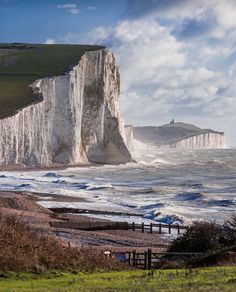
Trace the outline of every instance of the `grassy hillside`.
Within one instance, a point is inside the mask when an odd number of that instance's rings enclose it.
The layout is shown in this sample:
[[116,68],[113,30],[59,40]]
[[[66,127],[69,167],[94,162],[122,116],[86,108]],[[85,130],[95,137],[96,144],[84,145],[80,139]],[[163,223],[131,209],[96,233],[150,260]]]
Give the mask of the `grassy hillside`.
[[42,274],[13,274],[7,275],[3,273],[0,277],[0,291],[73,291],[230,291],[236,291],[236,267],[220,267],[218,268],[207,268],[188,270],[170,270],[142,271],[131,271],[103,273],[93,272],[95,273],[85,274],[80,272],[66,273],[54,272]]
[[6,117],[12,114],[18,109],[36,101],[39,97],[33,94],[32,90],[29,86],[30,84],[39,78],[64,74],[77,64],[85,51],[91,51],[103,48],[99,46],[77,45],[45,45],[23,44],[0,44],[0,118]]
[[165,125],[157,127],[153,126],[141,127],[134,127],[134,138],[140,141],[161,144],[168,144],[177,142],[183,139],[197,135],[208,133],[217,133],[224,134],[219,132],[218,132],[208,129],[202,129],[193,125],[179,122],[178,123],[170,124]]

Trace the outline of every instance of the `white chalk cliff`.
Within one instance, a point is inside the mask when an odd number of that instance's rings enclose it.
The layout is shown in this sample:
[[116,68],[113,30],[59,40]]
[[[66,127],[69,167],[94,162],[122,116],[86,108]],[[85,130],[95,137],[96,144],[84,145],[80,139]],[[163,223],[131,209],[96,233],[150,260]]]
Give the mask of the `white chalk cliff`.
[[43,100],[19,110],[17,114],[0,120],[0,165],[8,165],[50,166],[57,165],[75,165],[88,162],[117,164],[131,162],[131,156],[122,137],[124,131],[120,117],[119,104],[120,77],[113,54],[106,49],[96,51],[86,52],[76,66],[66,75],[45,78],[38,80],[32,85],[34,90],[42,94]]
[[210,149],[225,148],[225,140],[224,133],[215,131],[208,129],[202,129],[197,127],[193,125],[181,123],[175,123],[157,127],[136,127],[132,128],[131,126],[126,127],[126,140],[127,146],[131,152],[136,151],[174,148],[195,149]]

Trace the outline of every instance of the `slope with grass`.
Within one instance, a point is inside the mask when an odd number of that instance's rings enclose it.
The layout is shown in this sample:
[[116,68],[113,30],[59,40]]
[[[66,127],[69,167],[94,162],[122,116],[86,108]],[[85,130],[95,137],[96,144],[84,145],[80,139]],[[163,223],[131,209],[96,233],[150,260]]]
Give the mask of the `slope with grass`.
[[132,160],[122,137],[123,125],[120,118],[119,103],[120,75],[113,54],[107,49],[97,46],[57,45],[0,44],[0,129],[1,133],[0,142],[0,164],[6,166],[22,167],[26,166],[33,167],[49,167],[75,165],[91,162],[96,163],[126,163]]
[[0,118],[2,118],[13,114],[20,108],[40,100],[40,96],[33,92],[31,85],[36,80],[45,77],[63,75],[77,65],[79,61],[86,51],[93,51],[105,48],[100,46],[78,45],[48,45],[26,44],[0,44]]

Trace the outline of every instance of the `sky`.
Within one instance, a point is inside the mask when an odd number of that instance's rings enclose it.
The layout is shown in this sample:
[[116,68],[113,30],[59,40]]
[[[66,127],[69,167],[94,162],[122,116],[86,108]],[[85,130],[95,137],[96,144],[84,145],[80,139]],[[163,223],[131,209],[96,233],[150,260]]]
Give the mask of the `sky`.
[[0,0],[0,42],[13,42],[86,44],[100,44],[109,47],[115,55],[121,74],[121,110],[127,124],[132,124],[137,126],[150,125],[162,125],[167,123],[173,118],[177,121],[192,123],[198,126],[226,132],[226,142],[228,146],[236,145],[236,12],[236,0],[70,0]]

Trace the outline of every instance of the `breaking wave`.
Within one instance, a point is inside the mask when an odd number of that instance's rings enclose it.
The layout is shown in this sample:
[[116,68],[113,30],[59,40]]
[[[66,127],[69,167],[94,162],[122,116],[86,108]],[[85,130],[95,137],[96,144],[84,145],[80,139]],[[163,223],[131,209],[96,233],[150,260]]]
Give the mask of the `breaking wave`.
[[[98,208],[102,210],[125,210],[126,213],[133,212],[141,213],[141,220],[168,223],[177,223],[181,224],[193,220],[207,219],[214,220],[223,220],[229,217],[235,209],[236,205],[235,193],[236,189],[236,150],[229,149],[225,150],[185,151],[174,150],[151,152],[142,156],[138,163],[130,163],[125,165],[113,166],[108,165],[91,167],[71,168],[64,170],[40,171],[2,172],[0,176],[0,190],[31,191],[37,193],[47,194],[47,199],[55,194],[83,198],[86,202],[79,202],[80,206],[93,209]],[[125,216],[123,220],[129,220]]]

